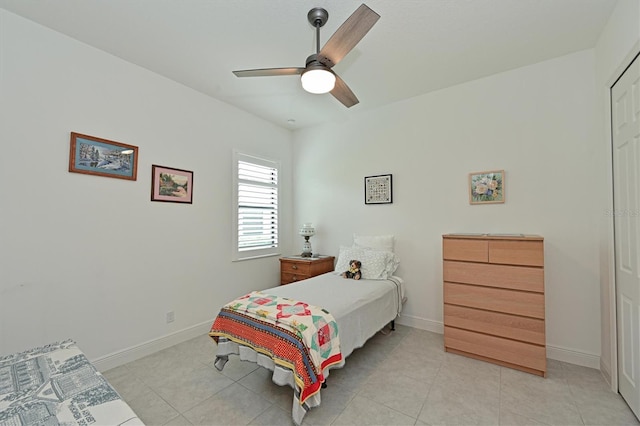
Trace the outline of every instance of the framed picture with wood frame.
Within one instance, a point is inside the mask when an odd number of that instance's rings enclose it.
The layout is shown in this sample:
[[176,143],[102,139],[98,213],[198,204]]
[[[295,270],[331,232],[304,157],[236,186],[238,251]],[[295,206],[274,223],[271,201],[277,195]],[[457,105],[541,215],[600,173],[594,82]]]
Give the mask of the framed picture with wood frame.
[[505,174],[504,170],[488,171],[469,173],[469,200],[470,204],[492,204],[505,202]]
[[151,201],[182,203],[192,204],[193,196],[193,172],[191,171],[156,165],[152,165],[152,174]]
[[70,144],[69,167],[69,172],[131,180],[137,180],[138,147],[97,137],[71,132]]

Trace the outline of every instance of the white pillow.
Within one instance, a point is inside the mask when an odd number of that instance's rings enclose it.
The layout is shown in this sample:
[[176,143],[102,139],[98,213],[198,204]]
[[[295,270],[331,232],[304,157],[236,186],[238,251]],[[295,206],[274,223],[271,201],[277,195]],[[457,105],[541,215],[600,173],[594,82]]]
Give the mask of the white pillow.
[[400,259],[398,257],[395,253],[391,253],[390,260],[388,261],[387,266],[385,270],[386,278],[390,278],[394,274],[398,267],[400,263]]
[[339,275],[348,270],[349,266],[350,260],[358,260],[362,261],[359,257],[362,252],[362,248],[341,246],[340,247],[338,258],[336,262],[335,269],[335,273]]
[[335,269],[336,274],[341,274],[349,269],[349,264],[351,260],[359,260],[362,264],[361,270],[363,279],[387,279],[394,272],[397,267],[395,260],[395,256],[391,251],[375,250],[359,247],[347,247],[341,246]]
[[381,235],[375,236],[359,235],[354,233],[353,237],[355,246],[387,251],[394,252],[394,235]]

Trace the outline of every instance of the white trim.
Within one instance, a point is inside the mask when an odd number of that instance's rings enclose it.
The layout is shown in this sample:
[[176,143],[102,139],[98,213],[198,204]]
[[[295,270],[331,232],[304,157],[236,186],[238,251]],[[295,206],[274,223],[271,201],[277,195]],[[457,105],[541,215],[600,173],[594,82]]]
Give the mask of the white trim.
[[[280,182],[281,164],[280,160],[277,160],[266,157],[260,157],[242,152],[237,150],[232,150],[232,186],[232,200],[231,204],[232,212],[232,244],[231,261],[234,262],[248,260],[265,257],[280,255],[281,251],[281,238],[280,233],[282,230],[280,216],[280,190],[281,186]],[[239,187],[238,168],[239,161],[250,163],[276,169],[278,174],[278,181],[275,187],[277,192],[278,216],[277,222],[278,236],[276,247],[242,251],[238,251],[238,219],[239,215],[238,192]]]
[[547,354],[547,358],[568,363],[600,370],[600,356],[598,355],[579,351],[572,349],[556,346],[548,345],[546,346]]
[[[610,226],[609,240],[607,242],[609,249],[609,261],[612,268],[610,268],[608,288],[610,303],[610,341],[611,345],[610,352],[611,361],[610,370],[607,370],[610,385],[613,392],[618,392],[618,362],[617,339],[617,298],[615,274],[616,265],[615,262],[615,233],[614,216],[612,215],[609,226]],[[606,90],[605,103],[606,136],[609,148],[608,151],[612,156],[613,143],[611,135],[612,126],[611,119],[611,89],[613,85],[622,75],[638,54],[640,54],[640,40],[638,40],[631,49],[607,81],[605,89]],[[609,168],[611,179],[613,179],[613,165],[610,156]],[[613,187],[612,185],[610,202],[613,209]]]
[[444,324],[440,321],[436,321],[418,317],[407,315],[402,314],[395,320],[396,324],[404,325],[407,326],[436,333],[440,334],[444,334]]
[[601,358],[600,365],[600,371],[602,376],[606,383],[610,385],[611,388],[612,386],[612,378],[611,369],[607,365],[603,363],[603,362]]
[[[546,345],[547,354],[547,358],[555,360],[596,369],[600,370],[600,356],[595,354],[587,353],[557,346]],[[437,321],[411,316],[401,315],[395,323],[436,333],[443,334],[444,330],[444,325],[442,321]]]
[[[185,341],[208,333],[214,320],[212,318],[210,321],[204,322],[150,341],[115,352],[91,361],[98,370],[103,372],[136,360]],[[214,355],[212,352],[212,361]]]

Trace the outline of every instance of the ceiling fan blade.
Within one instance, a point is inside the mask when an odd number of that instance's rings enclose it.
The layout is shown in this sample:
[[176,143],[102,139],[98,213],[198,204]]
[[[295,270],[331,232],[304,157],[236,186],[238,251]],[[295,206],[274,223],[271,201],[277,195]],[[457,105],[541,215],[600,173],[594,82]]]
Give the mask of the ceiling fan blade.
[[378,20],[380,16],[363,3],[338,29],[327,42],[318,54],[318,59],[323,63],[330,68],[337,64],[342,58],[354,48],[357,44],[368,32]]
[[274,76],[297,75],[301,75],[305,68],[270,68],[266,69],[260,69],[244,70],[232,71],[238,77],[251,77]]
[[334,89],[330,93],[339,101],[348,108],[359,103],[359,101],[355,95],[347,85],[340,77],[336,75],[336,80]]

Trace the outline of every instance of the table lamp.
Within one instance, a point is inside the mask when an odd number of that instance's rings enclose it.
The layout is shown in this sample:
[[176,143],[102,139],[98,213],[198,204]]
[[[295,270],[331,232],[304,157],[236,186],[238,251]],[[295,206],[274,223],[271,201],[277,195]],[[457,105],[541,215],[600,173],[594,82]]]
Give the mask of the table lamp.
[[311,223],[305,223],[300,229],[299,234],[304,237],[305,240],[303,244],[303,250],[301,256],[304,257],[312,257],[312,249],[311,244],[308,239],[315,234],[315,229]]

